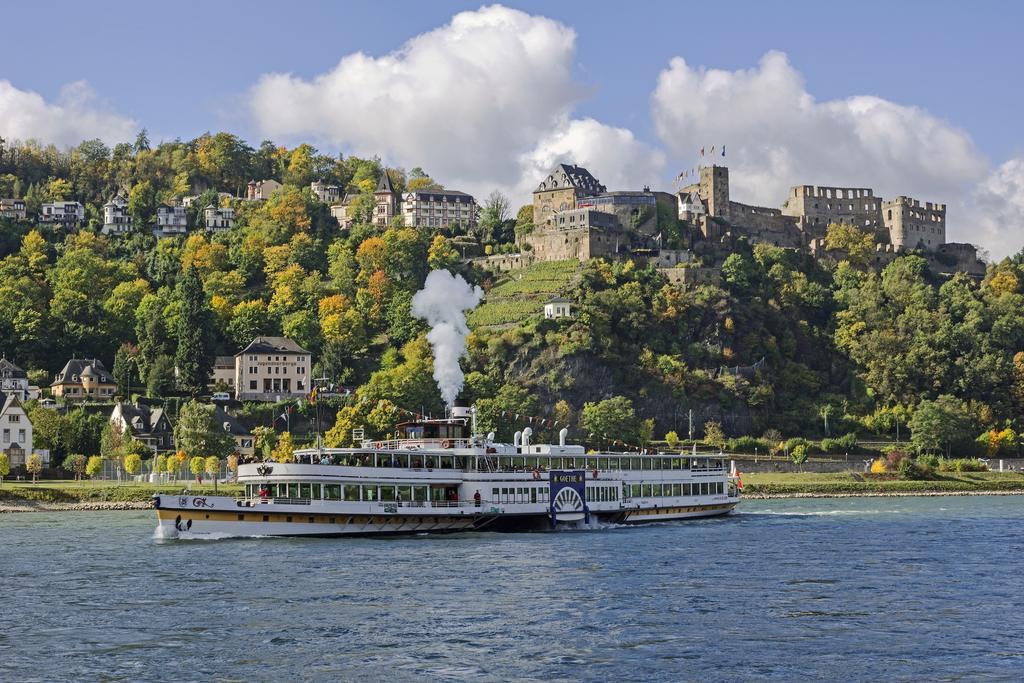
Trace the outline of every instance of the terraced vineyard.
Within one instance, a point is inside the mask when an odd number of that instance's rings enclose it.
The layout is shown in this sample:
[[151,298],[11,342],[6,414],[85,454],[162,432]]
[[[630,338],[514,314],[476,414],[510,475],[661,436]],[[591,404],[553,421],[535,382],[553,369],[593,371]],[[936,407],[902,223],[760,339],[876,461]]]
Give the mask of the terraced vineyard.
[[501,281],[488,293],[483,303],[469,315],[468,321],[471,327],[501,326],[520,322],[531,317],[543,316],[543,304],[553,296],[570,294],[571,282],[582,265],[576,260],[537,263],[524,269],[503,274]]

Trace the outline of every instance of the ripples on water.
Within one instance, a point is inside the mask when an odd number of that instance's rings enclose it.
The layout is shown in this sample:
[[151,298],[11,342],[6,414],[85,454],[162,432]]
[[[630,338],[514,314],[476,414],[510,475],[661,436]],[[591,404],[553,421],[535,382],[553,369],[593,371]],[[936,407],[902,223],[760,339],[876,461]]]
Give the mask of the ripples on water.
[[773,501],[748,501],[730,518],[642,527],[527,534],[475,534],[374,539],[240,539],[216,541],[161,541],[153,539],[153,513],[40,513],[0,516],[0,680],[217,680],[354,679],[590,680],[889,679],[988,678],[1018,680],[1024,669],[1021,562],[1024,498],[974,497]]

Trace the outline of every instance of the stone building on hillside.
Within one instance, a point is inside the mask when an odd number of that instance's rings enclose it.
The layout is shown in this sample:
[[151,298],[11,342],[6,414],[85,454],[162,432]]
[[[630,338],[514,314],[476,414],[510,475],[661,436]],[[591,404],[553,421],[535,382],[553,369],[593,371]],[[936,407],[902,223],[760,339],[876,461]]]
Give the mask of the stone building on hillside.
[[394,188],[388,172],[384,171],[374,193],[375,203],[373,222],[376,226],[385,227],[390,225],[395,216],[399,215],[401,204],[401,196]]
[[641,248],[647,249],[658,245],[661,239],[661,227],[659,223],[659,204],[670,217],[676,213],[676,198],[669,193],[653,192],[647,187],[640,191],[608,191],[587,169],[577,165],[559,164],[534,191],[534,230],[519,241],[532,251],[537,260],[587,259],[595,257],[613,257]]
[[586,197],[591,197],[604,193],[606,189],[586,168],[568,164],[559,164],[539,185],[533,192],[534,218],[535,225],[544,225],[554,212],[571,210],[577,208],[577,202]]

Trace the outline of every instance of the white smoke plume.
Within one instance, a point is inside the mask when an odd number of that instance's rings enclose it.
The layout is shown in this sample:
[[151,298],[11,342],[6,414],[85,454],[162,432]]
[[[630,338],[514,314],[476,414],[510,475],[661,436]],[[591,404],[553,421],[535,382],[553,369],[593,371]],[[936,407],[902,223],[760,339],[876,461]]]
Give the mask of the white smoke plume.
[[478,286],[471,286],[459,275],[452,275],[448,270],[433,270],[427,277],[423,288],[413,296],[411,310],[414,316],[425,320],[432,327],[426,338],[434,351],[434,378],[445,402],[450,408],[463,387],[464,377],[459,362],[465,352],[466,340],[469,331],[464,313],[475,308],[484,294]]

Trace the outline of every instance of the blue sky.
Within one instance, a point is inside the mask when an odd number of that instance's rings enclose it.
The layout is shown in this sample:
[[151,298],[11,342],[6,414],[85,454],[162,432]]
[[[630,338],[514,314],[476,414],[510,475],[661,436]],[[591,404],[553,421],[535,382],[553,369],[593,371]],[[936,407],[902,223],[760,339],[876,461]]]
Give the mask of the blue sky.
[[[984,187],[994,216],[1024,210],[1024,200],[1014,194],[1024,183],[1015,169],[1002,166],[1024,157],[1024,127],[1018,125],[1024,101],[1020,67],[1024,66],[1024,3],[890,2],[827,3],[819,2],[506,3],[532,17],[545,17],[576,33],[566,59],[575,93],[523,131],[562,144],[562,154],[608,164],[621,157],[626,171],[596,170],[602,180],[667,182],[689,163],[694,142],[730,142],[738,153],[729,166],[750,171],[736,182],[738,193],[766,202],[779,194],[777,186],[757,183],[777,172],[794,174],[785,184],[808,182],[860,184],[871,182],[877,162],[891,157],[877,152],[854,153],[846,164],[798,152],[775,170],[766,165],[778,151],[755,151],[756,121],[719,123],[742,106],[756,114],[759,101],[737,92],[719,102],[731,112],[682,112],[685,121],[668,125],[663,107],[686,109],[690,100],[705,95],[715,84],[707,79],[664,94],[661,120],[653,110],[652,95],[673,57],[685,60],[684,75],[699,77],[704,66],[736,75],[757,68],[767,53],[780,50],[788,60],[784,83],[798,83],[819,104],[869,95],[901,107],[893,116],[908,119],[918,110],[927,115],[926,125],[910,121],[904,128],[940,125],[940,133],[960,132],[970,149],[950,152],[950,176],[936,179],[934,169],[947,162],[942,144],[910,165],[896,161],[891,174],[877,182],[894,186],[906,176],[907,192],[936,193],[951,203]],[[87,104],[148,128],[154,138],[192,137],[207,130],[231,129],[255,144],[265,135],[286,143],[310,139],[326,150],[365,152],[377,145],[348,120],[331,120],[331,110],[310,121],[267,119],[249,97],[264,74],[291,73],[301,84],[333,71],[343,57],[360,51],[376,59],[390,54],[418,35],[444,28],[458,12],[479,10],[481,4],[461,2],[251,2],[242,3],[32,2],[5,6],[5,33],[0,45],[0,78],[18,90],[40,94],[46,103],[60,102],[62,86],[85,80],[97,97]],[[382,149],[386,161],[449,172],[450,179],[468,184],[475,175],[456,163],[404,157],[400,151]],[[522,146],[490,152],[531,158],[517,163],[530,171],[553,158]],[[561,117],[562,123],[592,119],[601,125],[598,138],[579,128],[560,134],[548,120]],[[785,106],[765,135],[790,148],[800,130],[780,131]],[[486,180],[514,192],[527,186],[508,170]],[[619,157],[609,149],[612,129],[633,135]],[[463,120],[466,127],[508,126],[510,120],[484,118]],[[851,130],[860,124],[853,120],[825,126],[827,130]],[[443,131],[446,120],[434,110],[427,124]],[[267,91],[264,108],[272,96],[298,92],[294,87]],[[311,104],[335,111],[346,107],[334,101]],[[406,128],[403,118],[387,118],[393,128]],[[883,187],[883,193],[905,192],[903,187]],[[461,106],[458,92],[451,95],[451,107]],[[474,147],[474,140],[459,138],[456,144]],[[546,103],[538,100],[529,111],[543,110]],[[1020,248],[1016,235],[1005,248]],[[40,138],[56,129],[39,127]]]
[[[652,2],[648,3],[514,2],[506,5],[557,19],[578,31],[577,76],[594,89],[578,110],[615,125],[629,126],[646,140],[653,137],[647,103],[658,72],[676,54],[692,63],[728,69],[747,68],[769,49],[783,50],[806,78],[808,90],[823,99],[866,93],[921,107],[968,130],[984,153],[996,161],[1022,152],[1024,145],[1022,69],[1024,65],[1024,2],[883,2],[829,3],[819,2]],[[259,136],[244,117],[232,112],[235,100],[264,72],[290,72],[309,77],[333,67],[342,55],[359,51],[381,56],[413,36],[444,24],[457,11],[481,7],[474,2],[245,2],[142,3],[124,0],[98,3],[66,2],[11,3],[4,8],[6,31],[0,46],[0,77],[52,99],[67,82],[85,79],[118,110],[156,131],[187,138],[225,124],[251,138]]]

